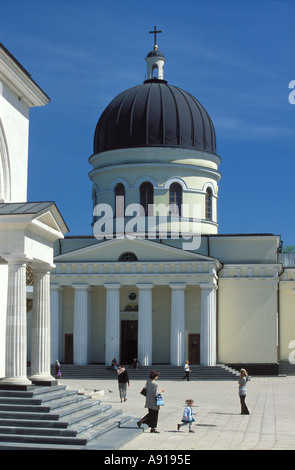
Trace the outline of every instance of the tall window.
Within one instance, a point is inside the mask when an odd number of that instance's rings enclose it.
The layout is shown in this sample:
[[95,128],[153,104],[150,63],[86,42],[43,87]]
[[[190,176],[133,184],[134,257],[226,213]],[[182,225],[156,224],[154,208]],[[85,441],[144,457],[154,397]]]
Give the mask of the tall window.
[[125,188],[123,184],[122,183],[118,183],[115,188],[114,193],[115,191],[115,217],[118,218],[123,218],[125,213]]
[[209,186],[206,191],[205,211],[205,216],[206,220],[212,220],[212,190]]
[[143,215],[148,216],[149,214],[149,216],[153,215],[153,212],[151,207],[148,211],[148,205],[153,205],[154,193],[153,185],[149,182],[145,182],[141,184],[140,189],[140,205],[142,206],[144,213]]
[[177,214],[181,216],[182,194],[182,188],[180,184],[176,183],[172,183],[170,186],[169,191],[169,205],[173,207],[170,208],[170,213],[173,214]]

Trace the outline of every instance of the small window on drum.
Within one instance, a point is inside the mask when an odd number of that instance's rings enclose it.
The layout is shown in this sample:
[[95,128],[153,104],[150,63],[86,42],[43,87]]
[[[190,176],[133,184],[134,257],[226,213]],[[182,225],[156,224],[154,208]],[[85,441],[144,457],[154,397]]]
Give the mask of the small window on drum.
[[209,186],[206,191],[205,209],[205,216],[206,220],[212,220],[212,190]]
[[141,215],[146,216],[151,216],[153,215],[153,211],[152,207],[154,198],[154,190],[153,185],[149,182],[145,182],[141,184],[140,189],[140,204],[144,213]]
[[170,213],[172,214],[181,216],[182,196],[182,188],[180,184],[176,183],[172,183],[169,188],[169,197]]
[[125,209],[125,188],[123,184],[119,182],[116,186],[114,191],[115,195],[115,217],[118,218],[122,218],[124,217]]
[[138,261],[138,259],[136,255],[134,253],[130,252],[124,252],[126,253],[122,253],[118,259],[118,261],[123,261],[127,262]]

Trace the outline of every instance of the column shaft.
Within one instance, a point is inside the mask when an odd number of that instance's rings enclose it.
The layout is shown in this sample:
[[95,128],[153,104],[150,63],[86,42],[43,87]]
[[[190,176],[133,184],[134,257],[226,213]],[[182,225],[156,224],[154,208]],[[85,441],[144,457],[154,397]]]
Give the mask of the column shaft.
[[201,345],[200,350],[200,359],[201,365],[208,366],[212,366],[216,365],[216,286],[213,284],[200,284],[201,290],[201,334],[200,341]]
[[56,360],[62,361],[62,347],[61,349],[62,341],[62,287],[58,284],[50,284],[50,306],[51,314],[50,312],[51,324],[51,364],[54,364]]
[[50,382],[54,380],[50,372],[50,275],[49,271],[40,269],[34,269],[33,267],[34,273],[33,313],[32,315],[31,336],[31,378],[32,382]]
[[153,284],[136,284],[139,289],[139,298],[138,321],[138,357],[140,364],[144,366],[148,366],[152,364],[152,290]]
[[185,360],[185,292],[186,284],[174,284],[169,284],[172,290],[171,299],[171,326],[170,349],[170,361],[171,365],[179,366],[184,364]]
[[88,284],[72,284],[75,290],[74,309],[74,333],[73,337],[74,351],[74,365],[86,365],[88,362],[88,320],[89,316],[88,305]]
[[105,364],[110,365],[114,357],[119,361],[120,353],[120,303],[120,284],[104,284],[107,290],[106,295],[106,322],[105,345]]
[[5,378],[0,381],[2,382],[14,385],[28,385],[32,383],[27,379],[27,327],[26,304],[26,265],[24,260],[8,259],[8,282],[7,305],[6,328],[6,346],[5,369]]

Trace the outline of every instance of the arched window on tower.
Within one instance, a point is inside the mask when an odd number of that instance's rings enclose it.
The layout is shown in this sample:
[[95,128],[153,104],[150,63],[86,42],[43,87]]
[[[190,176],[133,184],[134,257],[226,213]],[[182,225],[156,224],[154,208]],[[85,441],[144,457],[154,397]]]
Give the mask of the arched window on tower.
[[152,68],[152,78],[158,78],[158,65],[156,64],[154,64]]
[[123,218],[125,213],[125,188],[123,184],[122,183],[118,183],[115,187],[114,191],[115,195],[115,218]]
[[142,206],[143,210],[144,213],[142,215],[148,216],[152,216],[153,214],[153,208],[152,208],[154,197],[154,192],[153,185],[149,182],[145,182],[141,184],[140,189],[140,205]]
[[178,183],[172,183],[169,188],[169,196],[170,214],[172,215],[177,213],[180,217],[181,215],[182,195],[182,186]]
[[205,210],[205,216],[206,220],[212,220],[212,190],[209,186],[206,190]]

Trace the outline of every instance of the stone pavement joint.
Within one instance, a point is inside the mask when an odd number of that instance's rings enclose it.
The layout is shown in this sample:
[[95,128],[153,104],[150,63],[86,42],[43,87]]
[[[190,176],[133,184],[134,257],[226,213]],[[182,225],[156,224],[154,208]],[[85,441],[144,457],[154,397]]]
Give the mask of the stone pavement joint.
[[[295,428],[294,424],[295,408],[295,376],[287,376],[283,377],[252,377],[247,386],[247,393],[246,402],[251,415],[240,415],[240,406],[238,394],[238,381],[198,381],[192,382],[172,381],[162,381],[160,376],[158,380],[158,385],[165,388],[163,395],[165,405],[160,409],[158,425],[159,434],[151,434],[148,427],[143,425],[144,431],[123,446],[120,450],[178,450],[290,450],[295,448]],[[147,413],[144,407],[145,399],[139,394],[146,381],[132,381],[127,391],[127,400],[124,404],[120,402],[117,379],[107,380],[86,379],[80,380],[62,379],[60,383],[79,390],[100,400],[102,404],[110,404],[114,410],[121,409],[126,413],[132,414],[137,421]],[[177,424],[181,419],[185,403],[187,398],[191,398],[195,401],[196,421],[193,426],[195,433],[189,433],[187,427],[183,427],[177,432]]]

